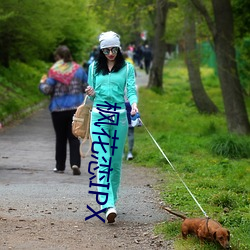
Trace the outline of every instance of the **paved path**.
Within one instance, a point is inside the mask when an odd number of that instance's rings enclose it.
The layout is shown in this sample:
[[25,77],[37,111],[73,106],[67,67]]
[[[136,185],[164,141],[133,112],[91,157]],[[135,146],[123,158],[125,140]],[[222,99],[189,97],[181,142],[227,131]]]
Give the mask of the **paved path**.
[[141,70],[138,68],[136,68],[136,82],[139,88],[140,87],[144,87],[148,85],[148,80],[149,76],[145,74],[143,70]]
[[[141,249],[166,249],[165,243],[158,239],[154,238],[153,231],[154,224],[167,219],[167,214],[160,210],[158,192],[152,188],[159,180],[156,170],[141,168],[136,168],[125,163],[123,167],[123,176],[119,201],[117,205],[118,217],[115,227],[111,227],[103,223],[95,217],[85,222],[85,218],[91,214],[86,205],[90,206],[98,212],[98,207],[94,196],[88,195],[89,185],[89,175],[87,171],[87,167],[91,157],[83,158],[81,168],[82,176],[73,176],[68,162],[65,174],[57,174],[52,171],[55,165],[54,156],[54,134],[48,108],[44,107],[31,116],[8,128],[0,129],[0,249],[99,249],[100,245],[104,249],[138,249],[138,243]],[[138,76],[138,84],[142,84],[147,77],[143,74]],[[56,235],[60,235],[61,242],[56,241]],[[108,244],[106,240],[111,234],[112,238]],[[66,229],[59,234],[60,226]],[[55,234],[54,230],[56,226],[58,227]],[[25,227],[22,223],[26,222]],[[67,227],[70,227],[69,233]]]

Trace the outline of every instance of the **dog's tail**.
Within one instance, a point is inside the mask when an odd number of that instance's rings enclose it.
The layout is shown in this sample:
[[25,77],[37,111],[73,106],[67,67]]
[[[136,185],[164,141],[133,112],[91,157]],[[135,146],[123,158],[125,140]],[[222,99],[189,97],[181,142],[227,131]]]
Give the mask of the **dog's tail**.
[[172,214],[185,220],[187,217],[186,216],[173,211],[170,209],[166,207],[162,206],[162,208]]

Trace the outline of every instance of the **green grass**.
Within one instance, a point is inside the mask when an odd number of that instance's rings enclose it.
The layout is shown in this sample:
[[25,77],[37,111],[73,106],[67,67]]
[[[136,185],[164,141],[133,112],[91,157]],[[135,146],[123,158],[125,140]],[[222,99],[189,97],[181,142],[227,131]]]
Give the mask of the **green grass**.
[[[216,115],[201,115],[197,110],[194,104],[189,86],[187,72],[183,62],[179,60],[173,60],[164,69],[164,94],[158,94],[154,91],[144,88],[139,89],[140,102],[139,108],[142,120],[174,167],[174,171],[151,139],[144,127],[136,128],[135,132],[134,165],[159,169],[163,182],[158,184],[155,188],[159,189],[163,200],[166,205],[171,206],[173,210],[181,211],[190,217],[202,217],[203,214],[184,186],[180,179],[184,181],[208,215],[213,219],[218,221],[231,231],[231,241],[232,249],[242,250],[250,249],[250,218],[249,207],[250,199],[249,195],[250,181],[249,175],[250,169],[250,137],[244,136],[231,135],[227,131],[226,119],[224,115],[224,109],[218,80],[211,69],[202,67],[201,72],[206,91],[214,103],[218,106],[220,113]],[[170,222],[162,223],[156,226],[155,232],[163,235],[168,239],[175,239],[175,248],[179,250],[184,249],[217,249],[216,245],[212,243],[205,244],[203,248],[197,239],[190,237],[191,241],[185,242],[179,238],[181,219]],[[246,100],[249,113],[250,101]]]
[[0,122],[3,123],[11,115],[16,118],[20,117],[21,111],[30,108],[39,103],[46,98],[39,92],[38,87],[39,82],[41,77],[48,69],[48,65],[42,62],[36,61],[29,65],[19,62],[12,62],[9,69],[3,68],[5,67],[0,67]]
[[[181,211],[190,217],[201,217],[203,214],[182,183],[180,178],[184,181],[208,215],[221,223],[230,230],[232,250],[243,250],[250,249],[250,217],[249,208],[250,198],[249,194],[250,182],[250,165],[249,152],[250,138],[228,134],[219,82],[212,69],[202,67],[201,72],[204,86],[210,97],[220,110],[218,115],[200,115],[195,106],[189,86],[186,68],[181,60],[173,60],[168,63],[164,70],[164,91],[161,95],[144,87],[139,90],[140,99],[139,108],[143,122],[152,134],[174,167],[174,171],[160,152],[148,134],[144,127],[136,128],[135,133],[134,164],[138,166],[144,166],[158,169],[163,181],[154,187],[160,191],[162,199],[166,205],[170,206],[175,210]],[[33,62],[31,66],[17,62],[13,62],[8,70],[0,67],[0,122],[4,121],[9,115],[17,116],[22,110],[33,106],[46,98],[38,91],[38,84],[41,77],[48,69],[48,65],[41,62]],[[155,233],[163,234],[166,239],[174,239],[175,248],[179,250],[196,249],[213,250],[218,248],[212,243],[208,243],[201,247],[199,241],[193,237],[184,242],[179,236],[181,220],[177,218],[175,221],[162,223],[155,227]],[[246,98],[246,105],[250,114],[250,98]]]

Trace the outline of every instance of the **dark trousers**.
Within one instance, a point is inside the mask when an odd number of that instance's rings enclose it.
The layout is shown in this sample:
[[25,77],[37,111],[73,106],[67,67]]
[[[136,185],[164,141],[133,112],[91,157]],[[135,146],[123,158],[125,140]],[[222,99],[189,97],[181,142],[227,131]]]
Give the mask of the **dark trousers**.
[[[134,127],[129,126],[128,131],[128,151],[132,153],[134,145]],[[125,103],[125,104],[127,112],[127,114],[128,124],[131,125],[131,116],[130,114],[131,110],[131,106],[127,100]]]
[[129,127],[128,130],[128,151],[132,153],[133,152],[134,142],[134,127]]
[[147,75],[149,72],[151,61],[149,60],[144,60],[145,71]]
[[52,120],[56,136],[56,154],[55,152],[56,168],[59,170],[65,170],[66,167],[65,162],[66,164],[67,148],[67,141],[69,142],[69,146],[70,166],[76,165],[80,168],[81,160],[79,149],[80,143],[78,139],[72,133],[72,118],[76,110],[69,110],[71,111],[67,111],[53,112],[51,113],[52,117]]

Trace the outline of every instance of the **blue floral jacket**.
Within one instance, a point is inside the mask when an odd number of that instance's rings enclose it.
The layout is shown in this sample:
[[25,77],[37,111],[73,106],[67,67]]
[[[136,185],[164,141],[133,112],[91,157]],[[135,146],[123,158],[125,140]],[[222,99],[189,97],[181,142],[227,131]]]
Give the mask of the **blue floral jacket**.
[[40,82],[39,87],[40,91],[44,94],[47,95],[51,95],[51,99],[50,101],[49,108],[50,112],[55,112],[62,111],[78,109],[76,108],[80,105],[81,105],[84,99],[84,91],[86,86],[87,80],[87,75],[83,68],[81,66],[75,73],[69,85],[64,84],[55,80],[55,79],[51,78],[47,78],[44,83]]

